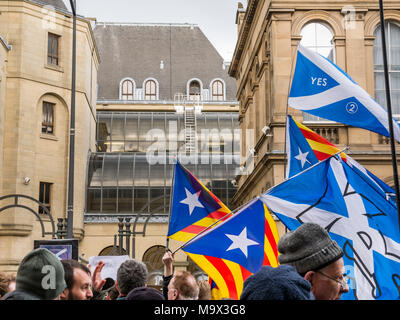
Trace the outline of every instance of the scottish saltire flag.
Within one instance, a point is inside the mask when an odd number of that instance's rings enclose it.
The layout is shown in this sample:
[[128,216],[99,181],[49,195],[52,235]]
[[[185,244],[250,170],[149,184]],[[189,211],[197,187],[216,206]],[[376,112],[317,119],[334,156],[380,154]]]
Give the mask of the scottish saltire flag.
[[[287,120],[286,132],[287,138],[286,148],[288,163],[286,170],[286,177],[291,177],[295,175],[320,161],[326,159],[335,154],[339,153],[340,149],[321,136],[302,124],[293,119],[292,116],[288,115]],[[382,191],[387,199],[391,201],[396,205],[395,192],[393,189],[365,168],[354,159],[342,152],[340,153],[340,157],[357,171],[358,170],[360,175],[369,183],[372,183]]]
[[[293,108],[301,110],[319,117],[345,124],[369,130],[385,136],[390,137],[389,129],[388,114],[367,92],[358,85],[343,71],[329,60],[315,52],[300,45],[298,47],[296,65],[288,101],[288,105]],[[394,138],[400,142],[400,126],[393,120],[394,134]]]
[[177,161],[175,165],[175,171],[173,185],[173,193],[168,233],[168,237],[175,240],[186,242],[202,231],[216,223],[221,219],[228,216],[231,211],[212,193],[188,170]]
[[398,218],[395,206],[385,198],[379,190],[360,176],[359,172],[334,156],[319,163],[298,175],[285,181],[259,197],[267,206],[284,224],[288,229],[293,230],[303,223],[308,222],[314,222],[324,227],[335,241],[342,247],[344,254],[345,271],[349,277],[349,292],[342,295],[342,299],[400,299],[400,238]]
[[244,207],[224,221],[195,238],[183,246],[183,251],[206,273],[213,279],[220,292],[220,298],[224,297],[238,300],[243,289],[243,284],[247,277],[256,272],[264,265],[278,266],[277,255],[277,244],[279,237],[276,225],[266,206],[258,199],[254,199]]

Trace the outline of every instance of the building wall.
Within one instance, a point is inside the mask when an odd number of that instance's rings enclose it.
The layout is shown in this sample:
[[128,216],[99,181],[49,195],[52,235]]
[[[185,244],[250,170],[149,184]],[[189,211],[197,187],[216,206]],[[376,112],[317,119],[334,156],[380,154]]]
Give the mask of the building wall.
[[[9,48],[7,44],[0,39],[0,150],[3,150],[4,124],[5,101],[6,97],[6,87],[7,65],[7,60]],[[3,159],[2,161],[2,156],[0,156],[0,172],[1,172],[2,165]],[[2,189],[2,181],[0,178],[0,193]],[[0,155],[2,154],[0,151]]]
[[[1,196],[16,194],[26,195],[39,200],[39,182],[51,182],[51,213],[56,224],[58,218],[66,218],[67,210],[69,135],[71,95],[72,27],[72,16],[64,12],[57,11],[50,13],[41,6],[27,1],[0,1],[0,33],[13,49],[8,56],[6,95],[4,106],[4,127],[3,162],[1,169],[1,177],[2,183]],[[96,82],[99,59],[89,22],[78,17],[77,26],[77,50],[75,164],[74,209],[74,236],[81,239],[84,233],[83,218],[87,158],[89,150],[95,150],[95,134]],[[15,270],[20,260],[33,246],[33,240],[42,238],[40,224],[37,218],[26,209],[13,207],[0,213],[0,269]],[[41,134],[43,101],[54,103],[54,134]],[[47,65],[47,44],[49,31],[60,36],[59,47],[59,66]],[[37,212],[38,206],[34,201],[22,199],[21,203]],[[51,231],[50,219],[43,217],[47,233]],[[13,203],[12,198],[1,202],[1,207]],[[25,176],[30,178],[29,184],[23,184]]]
[[[284,180],[284,168],[285,125],[286,113],[290,114],[298,121],[303,122],[302,113],[286,106],[295,61],[297,45],[301,39],[300,32],[303,26],[310,22],[322,22],[333,31],[336,56],[336,63],[374,97],[373,33],[379,22],[379,3],[372,5],[366,1],[349,2],[345,1],[337,1],[329,4],[318,1],[309,1],[305,2],[289,1],[248,1],[247,10],[238,10],[237,22],[239,26],[239,36],[229,73],[236,78],[238,87],[237,98],[240,102],[240,119],[242,128],[250,129],[256,153],[254,160],[254,167],[238,178],[239,189],[234,199],[236,205],[244,203]],[[350,145],[349,154],[389,185],[393,185],[390,149],[387,140],[372,132],[335,123],[322,122],[304,123],[312,129],[335,129],[336,144],[340,149]],[[400,5],[394,1],[385,1],[385,19],[400,22]],[[269,126],[271,136],[263,135],[259,130],[264,126]],[[245,159],[251,157],[247,146],[243,150]]]

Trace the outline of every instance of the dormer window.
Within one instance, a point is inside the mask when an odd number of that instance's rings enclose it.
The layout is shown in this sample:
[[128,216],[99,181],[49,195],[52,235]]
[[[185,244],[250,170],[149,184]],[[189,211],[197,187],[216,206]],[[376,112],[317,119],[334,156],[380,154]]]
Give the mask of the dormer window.
[[145,100],[157,100],[157,85],[155,81],[153,80],[148,80],[145,82],[144,89],[144,96]]
[[189,82],[188,90],[189,100],[201,100],[201,83],[197,80],[193,80]]
[[212,82],[211,89],[211,95],[212,101],[224,101],[224,83],[220,80],[216,80]]
[[134,94],[135,86],[133,80],[129,79],[123,79],[120,84],[120,99],[123,100],[134,100]]

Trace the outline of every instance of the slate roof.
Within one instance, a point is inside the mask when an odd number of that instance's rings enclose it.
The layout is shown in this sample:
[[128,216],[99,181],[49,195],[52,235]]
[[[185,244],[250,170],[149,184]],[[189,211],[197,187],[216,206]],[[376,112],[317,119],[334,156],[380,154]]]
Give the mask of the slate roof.
[[[98,75],[98,100],[119,100],[119,86],[122,79],[128,77],[134,79],[137,88],[142,88],[144,80],[150,77],[157,79],[159,83],[159,100],[173,100],[175,93],[186,93],[187,82],[194,77],[201,80],[204,89],[208,89],[212,80],[218,78],[224,79],[226,86],[226,100],[235,101],[236,83],[234,79],[228,75],[229,66],[223,67],[223,59],[197,25],[183,24],[123,24],[98,22],[94,29],[94,35],[100,55],[100,63]],[[159,68],[162,60],[165,68]]]
[[44,5],[50,5],[57,9],[60,9],[64,11],[69,11],[65,4],[63,0],[30,0],[33,2]]

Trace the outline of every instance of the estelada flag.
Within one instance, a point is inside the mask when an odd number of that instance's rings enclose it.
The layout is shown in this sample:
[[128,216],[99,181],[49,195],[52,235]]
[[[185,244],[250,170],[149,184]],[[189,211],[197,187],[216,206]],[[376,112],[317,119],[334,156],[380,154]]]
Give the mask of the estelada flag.
[[173,192],[169,224],[168,237],[172,239],[184,242],[188,241],[201,232],[210,227],[218,223],[229,216],[231,212],[222,202],[222,201],[210,191],[188,170],[177,161],[174,170]]
[[257,198],[250,202],[238,211],[214,227],[207,230],[183,246],[183,251],[205,272],[212,278],[219,290],[220,298],[239,299],[243,288],[244,281],[251,275],[255,273],[264,265],[278,266],[278,256],[277,245],[279,238],[276,224],[264,203]]

